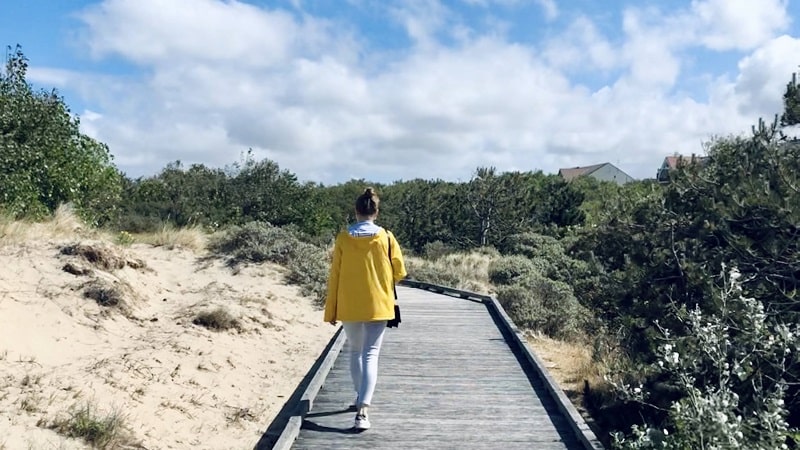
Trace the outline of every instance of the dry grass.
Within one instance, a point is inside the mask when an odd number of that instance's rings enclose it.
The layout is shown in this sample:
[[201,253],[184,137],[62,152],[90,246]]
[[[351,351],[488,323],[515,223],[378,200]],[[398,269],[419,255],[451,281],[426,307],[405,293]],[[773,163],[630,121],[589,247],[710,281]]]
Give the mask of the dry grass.
[[160,247],[164,247],[169,249],[182,248],[195,251],[201,251],[207,249],[208,235],[199,227],[176,228],[171,225],[165,225],[161,230],[153,233],[145,234],[138,234],[133,237],[133,241]]
[[17,244],[35,240],[47,239],[60,240],[72,239],[78,237],[105,237],[104,233],[87,226],[77,215],[70,205],[61,205],[48,220],[40,222],[33,222],[21,220],[15,220],[7,215],[0,215],[0,245]]
[[225,308],[220,307],[216,309],[202,312],[196,315],[192,322],[197,325],[216,331],[222,331],[232,329],[240,329],[241,327],[239,321]]
[[488,279],[488,267],[495,256],[482,251],[473,251],[466,253],[452,253],[433,260],[414,256],[406,256],[405,260],[410,276],[418,280],[479,293],[490,294],[494,291]]
[[605,352],[599,361],[591,343],[566,342],[537,334],[527,334],[527,340],[534,351],[543,361],[548,371],[602,442],[608,444],[608,418],[601,415],[593,417],[591,412],[598,413],[598,409],[613,396],[613,388],[604,378],[619,369],[614,368],[629,361],[618,351]]
[[139,443],[133,440],[125,423],[125,418],[118,410],[105,414],[98,413],[97,409],[94,405],[87,403],[80,406],[73,406],[66,416],[56,419],[49,427],[53,429],[60,434],[69,437],[82,439],[93,448],[104,449],[127,448],[142,448]]
[[537,354],[545,363],[550,373],[565,392],[582,394],[586,381],[592,385],[602,382],[606,369],[604,365],[594,362],[592,356],[592,349],[590,345],[563,341],[550,338],[542,334],[528,333],[528,342]]
[[64,246],[60,249],[61,254],[73,256],[77,256],[87,261],[96,267],[103,270],[110,271],[121,269],[127,266],[139,269],[145,267],[145,263],[141,260],[137,260],[126,257],[121,249],[111,245],[100,243],[78,243]]

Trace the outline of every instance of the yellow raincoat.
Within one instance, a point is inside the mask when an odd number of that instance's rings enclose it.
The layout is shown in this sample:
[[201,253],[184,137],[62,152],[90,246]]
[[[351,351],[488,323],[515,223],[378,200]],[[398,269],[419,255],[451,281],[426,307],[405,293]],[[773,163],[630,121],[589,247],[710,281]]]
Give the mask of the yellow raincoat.
[[[329,277],[324,317],[325,322],[338,321],[374,321],[389,320],[394,317],[394,285],[407,275],[399,245],[391,232],[381,229],[378,233],[372,236],[353,237],[346,230],[337,235]],[[391,245],[391,264],[389,258],[389,245]]]

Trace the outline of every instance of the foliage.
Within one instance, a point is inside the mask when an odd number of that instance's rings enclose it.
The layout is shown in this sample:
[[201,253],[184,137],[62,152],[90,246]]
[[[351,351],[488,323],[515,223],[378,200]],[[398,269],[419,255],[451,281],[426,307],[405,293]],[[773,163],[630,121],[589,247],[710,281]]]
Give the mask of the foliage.
[[623,187],[614,182],[606,181],[602,181],[590,176],[583,176],[570,181],[569,185],[583,196],[583,200],[580,204],[580,210],[584,216],[584,223],[591,226],[600,223],[609,203],[619,196]]
[[[434,242],[440,241],[443,245],[457,249],[463,248],[463,241],[460,235],[460,224],[465,220],[457,192],[458,185],[440,180],[431,181],[417,179],[415,180],[398,182],[384,188],[381,194],[381,209],[379,220],[394,233],[398,240],[407,248],[417,253],[425,253],[425,245]],[[349,199],[351,211],[354,197]]]
[[549,279],[537,274],[533,274],[512,285],[499,286],[497,293],[498,301],[516,325],[522,328],[538,331],[555,338],[573,338],[579,330],[585,317],[585,311],[574,296],[571,287],[565,283]]
[[508,256],[504,256],[493,261],[488,268],[489,281],[496,285],[513,285],[521,280],[536,274],[542,275],[546,270],[545,265],[546,261],[539,259],[533,260],[521,255],[512,255]]
[[119,198],[121,187],[121,176],[114,166],[107,146],[81,133],[79,129],[79,120],[70,114],[70,110],[55,90],[36,92],[26,80],[28,61],[18,46],[7,60],[4,72],[0,73],[0,203],[6,211],[17,217],[40,218],[54,211],[60,204],[72,203],[83,218],[91,223],[106,223]]
[[453,247],[440,241],[427,242],[429,243],[424,245],[422,253],[425,258],[434,260],[453,253],[457,250]]
[[266,262],[281,264],[289,269],[286,278],[288,282],[299,285],[303,294],[311,296],[319,304],[324,304],[329,258],[325,250],[305,241],[302,233],[289,227],[276,227],[267,223],[251,222],[240,226],[233,226],[209,243],[209,249],[218,254],[228,256],[228,263],[233,266],[249,262],[259,263]]
[[796,125],[800,123],[800,87],[797,82],[797,78],[796,74],[792,74],[792,80],[787,85],[783,99],[784,105],[784,111],[780,119],[780,125],[784,127]]
[[[627,449],[759,449],[768,450],[784,448],[791,435],[786,418],[788,412],[783,400],[786,383],[786,369],[797,361],[800,348],[800,326],[788,326],[768,315],[762,302],[744,295],[740,273],[734,268],[719,294],[720,312],[714,315],[704,314],[698,307],[689,311],[684,316],[687,332],[675,337],[667,330],[662,330],[662,343],[657,350],[658,358],[652,369],[668,379],[680,393],[680,397],[668,406],[668,419],[655,427],[632,427],[632,436],[615,435],[616,447]],[[648,401],[649,392],[639,387],[624,386],[623,393],[642,402]],[[663,398],[653,398],[657,402],[663,402]]]
[[[747,304],[735,304],[741,311],[734,311],[714,293],[714,279],[707,275],[710,269],[726,263],[737,268],[741,275],[741,296],[755,299],[768,317],[781,319],[769,326],[780,327],[780,322],[796,323],[800,317],[800,304],[795,300],[800,278],[800,178],[800,145],[795,141],[786,139],[776,121],[769,125],[760,120],[751,137],[718,138],[707,145],[707,158],[700,163],[686,165],[671,173],[669,184],[638,183],[622,188],[620,196],[610,203],[597,226],[580,230],[580,238],[570,251],[589,262],[601,264],[603,270],[598,272],[601,287],[593,304],[597,315],[604,319],[610,328],[619,330],[626,352],[639,363],[651,365],[661,357],[662,329],[670,330],[674,339],[684,342],[696,331],[683,315],[687,311],[695,311],[705,317],[737,317],[741,314],[754,314]],[[776,360],[748,347],[741,330],[731,327],[730,348],[758,352],[750,356],[754,374],[764,374],[764,380],[749,382],[746,387],[727,384],[726,388],[737,395],[736,411],[757,411],[766,398],[781,398],[785,403],[789,427],[800,426],[799,365],[796,359]],[[700,408],[717,408],[717,413],[725,417],[729,412],[714,401],[730,397],[726,390],[713,391],[720,381],[703,366],[693,366],[686,371],[693,379],[692,389],[672,379],[672,387],[683,393],[681,398],[697,399],[699,391],[711,403],[687,405],[697,414]],[[663,412],[655,408],[641,411],[643,421],[656,428],[665,418]],[[670,392],[656,389],[651,403],[663,408],[659,403],[676,401]],[[646,374],[644,383],[648,390],[664,383],[662,372]],[[769,379],[785,382],[786,390],[774,391]],[[685,424],[686,433],[698,433],[703,424]],[[680,416],[670,416],[678,431]]]

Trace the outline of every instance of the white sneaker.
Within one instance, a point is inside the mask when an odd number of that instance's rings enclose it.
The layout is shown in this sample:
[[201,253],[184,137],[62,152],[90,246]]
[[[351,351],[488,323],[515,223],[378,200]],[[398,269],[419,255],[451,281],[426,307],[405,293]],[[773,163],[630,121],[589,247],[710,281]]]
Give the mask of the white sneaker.
[[371,425],[366,414],[357,414],[355,419],[354,428],[357,430],[368,430],[371,426]]

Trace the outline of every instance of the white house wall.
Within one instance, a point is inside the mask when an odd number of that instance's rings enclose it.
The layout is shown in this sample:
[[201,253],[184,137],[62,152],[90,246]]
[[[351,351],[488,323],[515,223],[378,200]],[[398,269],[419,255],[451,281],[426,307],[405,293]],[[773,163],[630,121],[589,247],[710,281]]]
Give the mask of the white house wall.
[[614,166],[609,164],[602,167],[588,175],[599,180],[616,182],[617,184],[622,185],[634,180],[634,179]]

